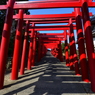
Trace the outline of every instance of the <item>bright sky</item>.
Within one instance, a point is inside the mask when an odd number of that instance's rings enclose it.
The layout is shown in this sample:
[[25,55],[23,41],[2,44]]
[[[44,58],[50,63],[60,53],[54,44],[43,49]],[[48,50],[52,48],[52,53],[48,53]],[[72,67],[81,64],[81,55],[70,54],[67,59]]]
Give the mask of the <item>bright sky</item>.
[[[31,15],[38,14],[61,14],[70,13],[74,11],[74,9],[72,8],[57,8],[53,9],[36,9],[32,10],[34,9],[30,10]],[[41,33],[62,33],[63,31],[64,30],[60,31],[38,31]],[[93,12],[91,13],[95,14],[95,8],[89,8],[89,12]],[[51,24],[41,24],[40,26],[49,25]],[[63,25],[63,23],[59,24],[56,25]],[[32,1],[38,1],[36,0],[29,0]],[[77,39],[75,35],[75,39],[76,41]],[[76,35],[76,32],[75,30],[74,33]],[[57,24],[53,24],[51,25],[55,25]],[[40,25],[36,25],[38,26]]]

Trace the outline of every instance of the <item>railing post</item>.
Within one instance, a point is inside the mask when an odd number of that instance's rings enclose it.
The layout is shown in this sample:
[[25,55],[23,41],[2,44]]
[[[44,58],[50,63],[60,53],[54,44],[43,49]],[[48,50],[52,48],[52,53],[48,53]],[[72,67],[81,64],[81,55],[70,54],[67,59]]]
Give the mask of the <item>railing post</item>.
[[87,50],[88,60],[90,71],[90,75],[91,85],[92,91],[94,91],[95,93],[95,59],[94,48],[93,41],[92,37],[93,39],[92,35],[91,24],[89,16],[88,7],[87,0],[82,0],[82,14],[84,26],[84,30],[86,42],[86,46]]
[[2,36],[1,46],[0,53],[0,89],[2,89],[3,88],[4,80],[5,67],[7,60],[8,48],[9,44],[10,34],[12,23],[13,9],[13,5],[14,7],[15,0],[9,0],[8,3],[8,7],[6,12],[6,16],[4,26]]
[[28,36],[29,32],[28,34],[29,30],[28,32],[29,28],[29,21],[27,21],[26,24],[26,28],[24,36],[23,48],[21,61],[20,74],[21,75],[25,74],[24,73],[25,64],[27,52],[28,40]]
[[12,70],[11,78],[12,80],[16,80],[18,77],[18,71],[20,62],[21,50],[21,45],[22,37],[22,33],[23,19],[23,15],[24,11],[25,10],[21,9],[19,11],[19,16],[17,28],[15,40],[14,51],[13,57]]

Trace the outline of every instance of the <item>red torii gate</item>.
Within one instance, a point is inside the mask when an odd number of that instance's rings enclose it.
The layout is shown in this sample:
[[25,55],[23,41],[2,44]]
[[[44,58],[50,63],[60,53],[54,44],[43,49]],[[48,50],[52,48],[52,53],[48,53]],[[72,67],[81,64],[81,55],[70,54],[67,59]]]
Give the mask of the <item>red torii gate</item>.
[[[45,18],[43,19],[47,18],[45,19],[52,18],[66,18],[75,17],[75,13],[73,11],[72,13],[66,14],[53,14],[41,15],[26,15],[25,13],[23,18],[26,19],[38,19]],[[13,16],[13,19],[18,19],[19,18],[19,14],[17,14]]]
[[[77,72],[78,68],[76,65],[77,70],[76,68],[76,73],[77,75],[79,71],[78,70]],[[50,35],[48,36],[44,35],[43,37],[46,37],[44,36],[49,37],[50,37]],[[49,27],[48,28],[52,26],[46,26],[48,27],[45,26],[45,28]],[[69,26],[65,26],[63,27],[67,27]],[[54,25],[53,27],[55,27]],[[41,26],[40,28],[42,28]],[[57,27],[57,26],[56,25],[56,27]],[[41,35],[41,37],[42,37],[42,36]],[[52,35],[52,37],[53,37],[53,36]]]
[[[64,19],[69,18],[75,18],[76,17],[76,13],[74,12],[67,14],[51,14],[43,15],[45,14],[41,15],[28,15],[24,14],[23,17],[24,20],[30,19],[28,20],[32,19],[30,20],[35,19],[40,19],[44,18],[44,21],[46,17],[46,19],[53,18],[59,19],[57,18],[62,19],[66,18]],[[15,14],[17,15],[13,15],[13,19],[18,19],[19,18],[19,14]],[[92,16],[92,13],[89,13],[90,16]],[[81,17],[82,15],[82,13],[80,12]]]
[[[40,26],[30,27],[32,28],[28,30],[30,31],[34,28],[35,31],[42,31],[55,30],[69,30],[69,25],[62,25],[56,26],[57,25],[53,26]],[[75,30],[76,28],[75,24],[74,26],[73,26]]]
[[[55,34],[52,35],[48,34],[50,35],[46,34],[42,35],[43,34],[39,34],[38,36],[37,34],[37,37],[46,38],[62,38],[63,39],[64,38],[64,34],[60,35],[55,35],[57,34],[53,35]],[[51,32],[51,34],[52,34],[52,33]]]
[[[90,7],[95,7],[95,2],[92,2],[92,0],[90,0],[87,2],[86,0],[84,1],[85,0],[81,0],[71,1],[70,3],[70,0],[66,2],[66,0],[65,1],[64,3],[64,0],[57,2],[59,1],[49,2],[53,0],[45,1],[32,1],[28,2],[30,1],[25,1],[26,4],[24,4],[21,2],[22,3],[18,2],[17,2],[14,4],[15,0],[14,1],[14,2],[11,3],[15,6],[12,8],[17,9],[39,9],[52,8],[70,8],[68,7],[72,8],[77,7],[75,8],[80,7],[85,7],[81,5],[85,4],[83,3],[86,2],[89,8]],[[8,5],[0,5],[0,10],[4,10],[7,9]]]
[[[93,91],[95,92],[95,76],[94,71],[95,73],[95,67],[94,69],[95,65],[94,63],[95,61],[95,57],[93,43],[91,31],[91,25],[89,17],[88,8],[89,7],[95,7],[95,2],[93,2],[90,0],[89,1],[85,0],[81,0],[70,2],[69,0],[68,2],[64,0],[62,1],[56,1],[52,2],[48,1],[39,1],[31,2],[27,2],[27,4],[17,4],[20,2],[16,2],[15,4],[15,0],[9,0],[8,4],[6,5],[0,5],[0,10],[7,9],[7,13],[5,22],[3,31],[1,44],[0,55],[0,83],[1,81],[0,85],[0,89],[3,88],[4,75],[6,59],[7,57],[8,46],[10,34],[11,25],[12,23],[13,9],[20,9],[19,13],[22,15],[20,15],[20,19],[18,24],[19,26],[17,31],[20,32],[22,24],[23,15],[22,14],[23,14],[23,10],[21,9],[32,9],[49,8],[55,8],[72,7],[81,7],[82,9],[82,14],[84,26],[85,35],[87,50],[88,56],[88,60],[90,69],[90,73],[91,85]],[[76,20],[78,35],[78,42],[79,40],[78,46],[79,44],[79,49],[83,48],[81,49],[83,50],[79,50],[80,52],[80,56],[81,62],[86,62],[82,60],[86,58],[85,55],[84,46],[84,42],[82,30],[81,17],[81,16],[78,10],[78,8],[76,8]],[[71,46],[73,42],[74,42],[72,38],[73,38],[73,35],[72,30],[73,30],[71,22],[70,21],[71,32],[70,34]],[[81,48],[80,43],[81,42],[83,46]],[[75,52],[71,53],[71,55],[75,54]],[[74,47],[70,47],[73,48],[74,50]],[[20,35],[19,32],[18,34]],[[66,2],[63,2],[64,1]]]
[[[79,63],[76,63],[75,68],[76,68],[75,73],[76,71],[76,75],[79,75],[79,68],[77,64]],[[52,36],[48,35],[50,36],[44,34],[38,37],[54,37],[51,35]],[[75,62],[78,62],[76,58],[77,57],[74,58]],[[74,45],[72,49],[75,50],[76,50],[75,47]],[[58,36],[58,35],[57,34],[57,36]],[[76,52],[75,53],[76,55]]]
[[[42,39],[41,37],[42,41],[43,42],[39,42],[43,44],[43,46],[45,46],[47,48],[52,48],[50,49],[57,48],[58,48],[58,44],[60,44],[59,49],[60,53],[59,51],[59,60],[62,61],[63,61],[62,54],[61,45],[60,41],[64,39],[62,39],[58,38],[60,39],[56,38],[51,39],[53,40],[49,39],[48,40],[46,39]],[[38,60],[40,61],[41,60],[41,53],[39,53],[40,55],[39,57],[38,55]],[[39,48],[39,52],[41,51],[41,48]],[[45,56],[46,51],[44,54]],[[40,47],[40,46],[39,45],[39,47]],[[43,49],[43,51],[44,51],[44,50]],[[58,54],[57,53],[57,55],[58,55]],[[42,57],[43,57],[43,56],[42,55]]]
[[[31,68],[31,65],[28,65],[28,69],[30,69]],[[33,27],[32,30],[35,30],[36,27]],[[57,27],[57,26],[54,26],[54,27]],[[49,35],[48,37],[50,37]],[[32,35],[33,33],[32,34],[30,33]],[[57,38],[57,35],[56,38]],[[33,25],[34,26],[34,25]],[[59,26],[58,26],[59,27]],[[30,27],[29,28],[30,28]],[[41,27],[42,28],[42,27]],[[47,28],[47,27],[46,28]],[[62,37],[61,37],[62,38]],[[30,53],[30,52],[29,53]],[[31,59],[31,58],[30,59]],[[30,61],[29,62],[30,62]],[[30,63],[29,63],[30,64]]]
[[[47,48],[52,48],[50,49],[57,48],[58,44],[60,44],[59,40],[60,41],[64,40],[64,33],[37,33],[37,36],[39,39],[40,37],[42,42],[39,43],[43,43],[43,45]],[[62,56],[62,52],[61,52],[59,56],[60,61],[63,61]],[[38,59],[40,62],[41,56],[37,56],[39,57]],[[41,48],[39,48],[39,52],[40,52]],[[42,55],[41,54],[41,53],[38,54]],[[59,48],[61,49],[61,47]],[[61,51],[63,50],[59,50]],[[69,36],[69,33],[68,34]],[[62,45],[60,45],[60,46],[61,46]],[[40,47],[40,46],[39,45],[39,47]],[[52,54],[53,54],[53,53],[52,52]]]

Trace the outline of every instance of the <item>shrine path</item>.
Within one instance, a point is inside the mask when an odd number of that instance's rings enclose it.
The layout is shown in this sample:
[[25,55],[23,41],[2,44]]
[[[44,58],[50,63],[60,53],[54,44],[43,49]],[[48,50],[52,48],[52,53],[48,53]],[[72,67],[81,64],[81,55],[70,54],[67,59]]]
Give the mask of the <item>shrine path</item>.
[[47,52],[47,55],[40,61],[42,62],[37,63],[35,67],[34,67],[30,70],[26,70],[24,75],[23,76],[19,76],[18,80],[13,81],[11,80],[10,79],[10,74],[7,74],[5,77],[5,84],[4,89],[0,90],[0,95],[95,95],[90,89],[90,83],[86,83],[82,81],[81,80],[81,76],[76,76],[74,72],[75,71],[71,71],[68,69],[70,68],[65,66],[65,62],[61,62],[57,59],[53,57],[50,53],[51,52]]

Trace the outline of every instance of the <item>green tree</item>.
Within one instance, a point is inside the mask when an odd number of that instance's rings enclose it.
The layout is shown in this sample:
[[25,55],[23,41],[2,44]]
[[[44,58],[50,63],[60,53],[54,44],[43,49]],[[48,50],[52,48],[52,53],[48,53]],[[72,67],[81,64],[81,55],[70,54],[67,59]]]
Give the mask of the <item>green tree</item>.
[[61,43],[62,49],[62,53],[64,53],[65,43]]
[[[15,33],[17,25],[17,21],[13,20],[11,30],[11,35],[10,40],[9,49],[8,56],[11,56],[13,52],[14,43]],[[0,41],[1,39],[2,33],[4,22],[6,15],[6,10],[0,10]],[[6,4],[8,0],[2,0],[1,2],[0,0],[0,5],[6,5]],[[14,15],[18,13],[18,10],[14,10]],[[23,11],[27,14],[30,14],[28,10]],[[18,1],[29,1],[27,0],[15,0]]]
[[[15,33],[17,25],[17,21],[13,20],[11,29],[11,33],[9,46],[8,55],[8,64],[7,62],[6,67],[7,69],[11,68],[11,62],[10,59],[11,61],[10,57],[12,57],[13,53],[14,45]],[[6,10],[0,10],[0,42],[1,40],[2,32],[5,19],[6,15]],[[8,0],[1,0],[0,3],[0,5],[6,5],[6,4]],[[14,15],[18,13],[18,10],[14,10]],[[30,14],[28,10],[23,11],[27,14]],[[27,0],[15,0],[18,1],[29,1]]]

